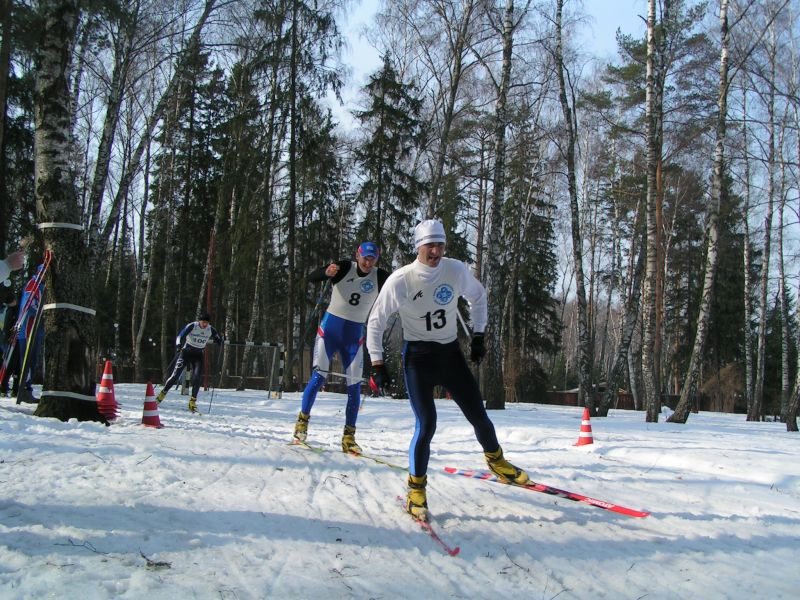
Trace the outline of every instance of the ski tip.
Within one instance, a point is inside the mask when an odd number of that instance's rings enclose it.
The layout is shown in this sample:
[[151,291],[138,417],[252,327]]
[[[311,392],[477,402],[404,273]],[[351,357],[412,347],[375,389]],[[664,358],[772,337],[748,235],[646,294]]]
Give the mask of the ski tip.
[[447,550],[448,555],[453,556],[453,557],[458,555],[460,552],[460,547],[455,547],[455,548]]
[[444,467],[444,469],[447,473],[454,474],[457,472],[457,469],[452,467]]

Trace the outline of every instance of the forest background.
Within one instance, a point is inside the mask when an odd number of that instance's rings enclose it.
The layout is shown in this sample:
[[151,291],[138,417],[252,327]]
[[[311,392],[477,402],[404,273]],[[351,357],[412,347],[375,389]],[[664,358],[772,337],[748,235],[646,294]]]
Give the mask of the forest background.
[[[381,266],[391,270],[413,259],[412,228],[420,218],[441,217],[448,233],[448,255],[468,261],[489,292],[488,356],[478,375],[490,408],[543,398],[548,390],[577,388],[580,402],[603,416],[624,388],[652,422],[667,394],[680,397],[670,419],[684,422],[701,396],[715,409],[745,412],[749,420],[778,417],[795,431],[798,396],[798,216],[800,212],[800,56],[797,7],[787,0],[733,1],[650,0],[642,5],[642,35],[617,33],[617,55],[610,61],[587,55],[588,17],[581,3],[573,0],[400,0],[381,2],[365,33],[379,64],[359,93],[351,123],[344,127],[329,104],[346,83],[341,22],[358,5],[342,0],[113,0],[32,2],[1,0],[0,99],[4,117],[0,131],[0,245],[9,251],[21,238],[32,234],[31,265],[49,248],[55,257],[47,289],[45,379],[38,415],[103,419],[82,405],[92,396],[97,363],[107,356],[139,382],[170,363],[175,333],[202,310],[212,310],[215,324],[228,340],[281,342],[288,358],[286,380],[308,377],[310,344],[323,290],[304,280],[308,271],[351,254],[359,241],[370,238],[382,246]],[[263,352],[226,346],[218,366],[222,385],[237,385],[266,370]],[[393,372],[400,373],[396,330],[388,341]]]

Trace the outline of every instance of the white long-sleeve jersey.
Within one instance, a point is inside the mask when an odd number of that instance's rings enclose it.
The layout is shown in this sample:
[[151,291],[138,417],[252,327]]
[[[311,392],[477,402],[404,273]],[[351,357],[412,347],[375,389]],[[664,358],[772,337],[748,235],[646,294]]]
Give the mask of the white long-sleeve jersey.
[[487,320],[487,298],[485,289],[462,261],[444,257],[434,269],[416,260],[392,273],[382,288],[368,319],[366,342],[371,360],[383,360],[383,335],[390,316],[397,311],[400,315],[404,341],[433,341],[448,344],[457,338],[457,322],[458,298],[463,297],[468,301],[475,332],[484,332]]

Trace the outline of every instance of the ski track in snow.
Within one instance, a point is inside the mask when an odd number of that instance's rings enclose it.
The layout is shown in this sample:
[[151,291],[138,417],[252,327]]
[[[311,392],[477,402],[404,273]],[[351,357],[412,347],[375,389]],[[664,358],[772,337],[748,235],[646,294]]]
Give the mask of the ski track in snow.
[[[322,454],[289,444],[301,394],[266,400],[264,391],[215,390],[210,413],[208,391],[197,402],[204,415],[189,415],[185,398],[174,392],[158,407],[163,430],[140,425],[145,385],[116,384],[121,416],[113,426],[35,418],[31,407],[0,401],[0,596],[4,598],[219,598],[237,600],[271,598],[511,598],[558,599],[794,598],[800,581],[800,438],[778,423],[745,423],[743,415],[693,414],[686,425],[644,422],[644,414],[613,410],[608,418],[592,420],[594,445],[575,447],[582,411],[577,408],[521,404],[490,412],[507,457],[542,483],[653,513],[639,520],[547,495],[444,473],[443,466],[482,469],[486,465],[471,428],[451,401],[437,401],[439,415],[429,468],[428,501],[436,530],[448,545],[462,547],[459,556],[450,557],[398,507],[395,497],[406,493],[406,473],[339,451],[346,396],[320,393],[309,426],[309,443],[326,448]],[[407,401],[369,398],[359,417],[357,439],[364,452],[404,466],[414,422]],[[170,567],[148,567],[142,555]]]

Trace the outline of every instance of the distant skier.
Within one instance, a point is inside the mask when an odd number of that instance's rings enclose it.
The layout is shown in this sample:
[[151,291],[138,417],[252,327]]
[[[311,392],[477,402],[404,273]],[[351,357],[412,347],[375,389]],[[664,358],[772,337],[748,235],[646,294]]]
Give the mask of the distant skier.
[[363,367],[363,349],[365,322],[380,289],[390,274],[383,269],[375,267],[380,255],[379,247],[374,242],[364,241],[355,252],[355,261],[341,260],[315,270],[307,277],[311,281],[322,281],[329,278],[333,287],[331,301],[319,325],[314,349],[313,372],[303,394],[301,410],[298,415],[294,431],[294,438],[300,441],[306,441],[309,417],[318,392],[325,383],[333,355],[338,352],[341,358],[346,377],[348,399],[345,412],[345,424],[342,440],[343,452],[360,453],[361,449],[355,440],[356,423],[360,404],[360,390]]
[[172,386],[178,383],[185,368],[190,367],[192,388],[191,395],[188,405],[188,410],[192,412],[198,412],[196,402],[203,375],[203,352],[209,341],[219,344],[223,344],[223,337],[210,325],[211,317],[208,313],[204,313],[199,316],[197,321],[190,322],[180,331],[176,339],[176,346],[178,353],[174,362],[174,368],[157,397],[158,404],[162,402]]
[[457,340],[457,323],[458,299],[463,296],[469,303],[474,326],[470,355],[473,363],[480,363],[485,354],[484,331],[487,321],[487,298],[485,289],[462,261],[444,257],[446,236],[443,225],[438,220],[424,220],[415,229],[414,238],[417,257],[414,262],[399,269],[392,274],[381,291],[368,322],[367,345],[372,361],[373,377],[379,386],[389,377],[383,358],[383,335],[390,315],[399,311],[402,325],[404,342],[403,361],[406,385],[416,424],[410,447],[407,510],[416,519],[427,520],[426,474],[430,455],[430,445],[436,429],[436,409],[433,396],[434,387],[440,385],[450,392],[454,401],[472,426],[490,469],[502,480],[520,484],[528,481],[528,475],[505,459],[493,425],[486,412],[478,385],[468,366]]

